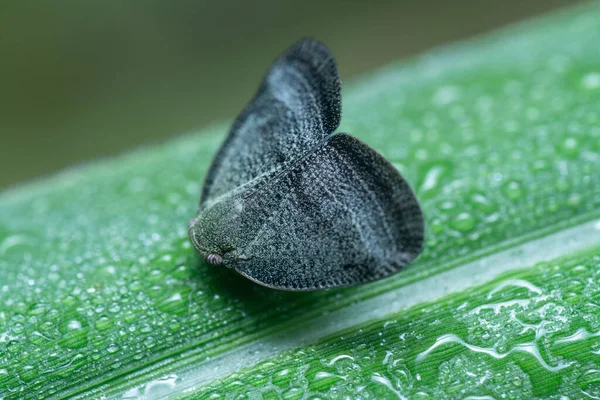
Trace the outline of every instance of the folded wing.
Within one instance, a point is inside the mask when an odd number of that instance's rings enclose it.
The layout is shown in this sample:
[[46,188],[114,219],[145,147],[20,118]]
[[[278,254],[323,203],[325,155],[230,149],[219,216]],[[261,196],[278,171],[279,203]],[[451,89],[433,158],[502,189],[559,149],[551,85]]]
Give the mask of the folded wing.
[[376,280],[393,274],[417,257],[423,247],[424,225],[421,209],[410,187],[393,166],[371,148],[351,136],[340,134],[331,137],[276,178],[264,184],[245,199],[240,228],[249,235],[242,248],[235,250],[239,260],[235,267],[239,272],[255,282],[278,289],[309,290],[344,286]]
[[284,169],[287,165],[303,155],[333,132],[338,127],[341,116],[341,88],[338,71],[333,57],[325,45],[313,39],[304,39],[292,46],[275,61],[266,75],[257,93],[234,122],[228,137],[217,154],[205,181],[200,202],[200,206],[211,198],[215,198],[232,190],[264,174],[279,169]]

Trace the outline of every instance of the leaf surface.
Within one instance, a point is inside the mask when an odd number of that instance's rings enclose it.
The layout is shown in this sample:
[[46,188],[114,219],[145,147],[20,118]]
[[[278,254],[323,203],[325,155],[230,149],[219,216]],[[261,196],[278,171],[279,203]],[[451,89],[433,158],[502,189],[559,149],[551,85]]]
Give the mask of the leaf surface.
[[[415,189],[423,207],[427,226],[425,251],[415,263],[390,279],[352,288],[312,293],[286,293],[262,288],[227,270],[206,265],[194,252],[187,238],[187,221],[195,214],[202,180],[228,127],[221,124],[161,145],[74,169],[0,194],[0,397],[17,398],[115,395],[160,386],[178,393],[184,370],[209,368],[214,357],[240,350],[291,329],[310,336],[312,322],[324,314],[352,307],[477,260],[600,217],[600,56],[600,7],[595,3],[529,22],[473,41],[439,50],[377,72],[344,86],[342,130],[364,140],[395,164]],[[540,393],[531,371],[514,360],[520,357],[533,368],[540,362],[518,352],[494,361],[481,352],[471,359],[463,344],[453,344],[433,351],[425,360],[431,367],[423,384],[432,385],[443,367],[452,369],[460,354],[484,367],[493,361],[512,369],[534,393]],[[468,323],[455,313],[447,321],[457,326],[424,332],[419,352],[449,331],[467,343],[492,344],[470,340]],[[310,369],[328,356],[320,350],[337,344],[332,339],[288,356],[306,355]],[[562,334],[577,334],[581,317],[568,314]],[[567,279],[543,290],[556,290],[563,298],[573,291]],[[538,287],[548,273],[537,269],[525,278]],[[456,305],[451,298],[429,306],[438,311]],[[487,290],[483,288],[456,296],[472,296],[476,304]],[[315,379],[316,368],[306,388],[328,388]],[[593,354],[573,355],[582,366]],[[562,361],[543,354],[544,360],[555,367]],[[409,369],[417,352],[412,350],[406,354]],[[586,273],[592,273],[594,258],[587,258]],[[371,336],[367,345],[375,348],[380,338]],[[420,311],[408,310],[397,318],[407,318]],[[569,369],[557,373],[563,383]],[[339,329],[355,324],[351,317]],[[254,387],[259,380],[243,380]],[[468,283],[474,275],[460,277]],[[226,386],[216,391],[226,396]]]

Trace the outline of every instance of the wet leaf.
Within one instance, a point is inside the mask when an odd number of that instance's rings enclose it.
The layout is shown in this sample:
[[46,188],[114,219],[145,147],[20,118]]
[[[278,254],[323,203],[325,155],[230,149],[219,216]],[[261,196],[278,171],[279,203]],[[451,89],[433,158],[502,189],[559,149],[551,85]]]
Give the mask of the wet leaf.
[[[342,129],[370,144],[394,163],[417,191],[426,216],[427,244],[420,260],[390,279],[351,288],[314,293],[285,293],[262,288],[226,269],[205,265],[194,252],[187,238],[187,222],[195,213],[201,182],[227,126],[214,126],[170,142],[112,159],[68,170],[56,176],[2,193],[0,204],[0,398],[130,396],[180,392],[210,376],[221,377],[213,368],[215,358],[230,353],[243,363],[251,353],[268,364],[244,370],[237,381],[229,377],[206,392],[231,398],[247,389],[258,390],[263,397],[301,398],[316,391],[333,397],[358,391],[375,398],[392,393],[436,397],[442,389],[447,397],[492,396],[507,387],[517,398],[530,395],[545,396],[552,391],[568,395],[576,389],[598,397],[597,346],[597,261],[593,255],[574,255],[568,229],[600,218],[600,52],[600,8],[594,4],[553,15],[395,65],[345,85]],[[502,281],[463,291],[478,280],[479,273],[457,274],[434,290],[417,285],[486,257],[504,253],[503,262],[484,264],[480,275],[529,262],[528,253],[565,255],[556,265],[546,264],[511,277],[525,285],[508,285],[486,298]],[[324,341],[275,357],[286,349],[319,339],[315,320],[347,309],[337,329],[351,328]],[[360,309],[374,298],[413,290],[415,301],[383,316],[375,309]],[[531,250],[526,244],[543,236],[566,234],[563,240]],[[431,303],[427,302],[455,289],[460,292]],[[385,319],[363,326],[364,322],[377,316]],[[516,303],[502,307],[490,306],[503,301]],[[592,233],[581,240],[596,240]]]

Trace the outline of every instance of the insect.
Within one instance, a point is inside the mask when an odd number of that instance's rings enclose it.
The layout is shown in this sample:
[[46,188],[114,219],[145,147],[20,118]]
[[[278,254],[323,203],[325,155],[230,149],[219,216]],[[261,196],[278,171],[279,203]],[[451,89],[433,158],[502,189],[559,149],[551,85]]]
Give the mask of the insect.
[[216,156],[204,182],[197,215],[189,224],[189,237],[195,248],[209,264],[228,266],[258,284],[281,290],[319,290],[352,285],[376,280],[392,275],[415,259],[423,249],[424,223],[421,208],[411,188],[395,168],[372,148],[346,133],[333,134],[341,120],[341,85],[336,63],[325,45],[314,39],[303,39],[290,47],[272,64],[255,95],[234,122],[229,134]]

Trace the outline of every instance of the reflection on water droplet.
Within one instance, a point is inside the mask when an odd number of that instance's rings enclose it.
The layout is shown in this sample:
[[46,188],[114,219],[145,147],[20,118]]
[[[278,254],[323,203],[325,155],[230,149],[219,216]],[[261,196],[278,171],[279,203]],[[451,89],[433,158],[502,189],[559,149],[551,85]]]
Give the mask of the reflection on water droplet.
[[490,292],[487,297],[489,299],[496,293],[507,287],[511,286],[522,287],[528,289],[528,290],[537,294],[542,294],[542,289],[528,281],[520,279],[510,279],[503,281],[499,284],[492,290]]
[[80,329],[81,327],[82,326],[80,321],[74,320],[70,320],[67,325],[68,329]]
[[168,329],[172,332],[175,332],[179,330],[181,328],[181,324],[179,321],[175,320],[174,320],[168,325]]
[[518,199],[522,196],[523,192],[522,188],[520,183],[516,181],[509,181],[505,186],[504,190],[508,197],[513,200],[517,200]]
[[561,339],[557,339],[555,342],[556,344],[565,343],[570,343],[587,339],[593,337],[599,337],[600,335],[600,331],[599,331],[595,333],[590,333],[584,328],[579,328],[575,333],[567,337]]
[[114,353],[118,351],[119,349],[119,347],[115,344],[111,344],[107,349],[108,353]]
[[576,138],[572,137],[568,137],[561,141],[558,147],[558,151],[562,154],[567,157],[573,158],[579,155],[581,144]]
[[134,280],[128,285],[129,289],[133,292],[138,292],[142,289],[142,285],[140,281],[136,280]]
[[12,333],[17,335],[23,332],[24,328],[23,324],[19,323],[15,323],[12,327]]
[[52,339],[44,335],[40,332],[38,331],[34,331],[29,338],[30,342],[34,344],[39,345],[48,341]]
[[120,311],[120,307],[118,303],[113,303],[109,306],[108,311],[112,313],[116,313]]
[[529,342],[518,344],[505,353],[500,353],[494,348],[490,347],[490,348],[473,345],[467,343],[454,334],[446,334],[439,337],[433,345],[428,348],[428,349],[417,355],[416,361],[421,361],[439,347],[446,344],[458,344],[474,352],[486,354],[497,359],[502,359],[513,353],[526,353],[534,357],[542,367],[551,372],[557,372],[570,366],[572,362],[562,364],[560,363],[556,366],[551,366],[543,359],[535,342]]
[[19,375],[22,380],[26,382],[29,382],[36,378],[38,375],[37,369],[33,366],[29,365],[26,366],[25,365]]
[[390,358],[393,354],[391,351],[386,351],[386,354],[382,362],[383,365],[386,365],[388,362]]
[[188,309],[190,294],[190,289],[186,287],[182,287],[180,290],[172,294],[158,304],[158,309],[162,311],[167,313],[179,315],[184,315],[188,313],[189,307]]
[[148,336],[144,341],[144,346],[148,348],[151,348],[155,346],[156,344],[154,337],[150,336]]
[[433,96],[433,103],[440,106],[449,104],[455,101],[459,98],[460,94],[460,89],[455,86],[450,85],[446,86],[443,86],[437,89]]
[[407,397],[403,396],[399,390],[396,390],[389,379],[383,376],[378,373],[376,373],[371,376],[371,381],[381,384],[388,388],[397,398],[403,400],[407,400]]
[[335,364],[337,361],[345,359],[349,359],[350,361],[354,361],[354,359],[352,356],[348,355],[340,355],[335,357],[327,364],[331,366]]
[[37,303],[33,305],[29,311],[29,314],[32,315],[40,315],[46,312],[48,308],[48,304],[42,303]]
[[438,188],[441,181],[444,176],[447,175],[448,169],[446,165],[437,164],[428,169],[423,178],[418,190],[419,196],[427,198],[434,194]]
[[471,214],[466,212],[463,212],[456,216],[451,223],[452,228],[460,232],[467,232],[472,231],[476,224],[475,218]]
[[322,371],[315,374],[315,379],[334,378],[336,378],[344,380],[347,378],[345,377],[330,373],[325,371]]
[[600,73],[596,72],[591,72],[583,76],[582,81],[582,86],[586,89],[590,90],[600,88]]
[[[191,276],[191,270],[188,266],[184,265],[179,265],[172,273],[173,277],[179,279],[185,279]],[[188,241],[185,242],[188,243]]]
[[490,200],[480,193],[475,193],[477,194],[472,195],[471,199],[473,204],[475,208],[484,212],[489,213],[495,210],[495,207]]
[[28,243],[27,242],[27,236],[18,234],[16,235],[12,235],[5,238],[0,244],[0,255],[4,255],[10,250],[14,247]]
[[100,331],[104,331],[112,327],[113,325],[113,321],[107,317],[103,316],[99,318],[98,318],[95,323],[94,325],[96,329]]
[[510,300],[503,302],[488,304],[484,304],[476,307],[468,313],[472,314],[476,314],[483,310],[493,310],[495,314],[500,313],[501,309],[507,307],[505,308],[516,306],[522,307],[526,306],[531,303],[532,299],[516,299],[514,300]]
[[297,400],[302,398],[304,394],[303,390],[299,388],[292,388],[282,393],[282,398],[286,400]]
[[135,387],[128,390],[122,395],[122,399],[140,399],[142,398],[142,394],[139,387]]
[[164,275],[162,271],[157,269],[150,272],[146,279],[150,282],[156,283],[164,280]]
[[572,207],[577,207],[581,204],[582,198],[582,196],[578,193],[570,193],[570,194],[567,200],[567,204]]
[[178,376],[174,374],[170,374],[170,375],[162,377],[158,379],[152,381],[145,384],[144,394],[146,398],[158,398],[164,396],[170,392],[177,384],[180,380]]
[[445,211],[450,211],[456,209],[457,205],[457,203],[453,201],[445,201],[440,205],[440,209],[444,210]]

